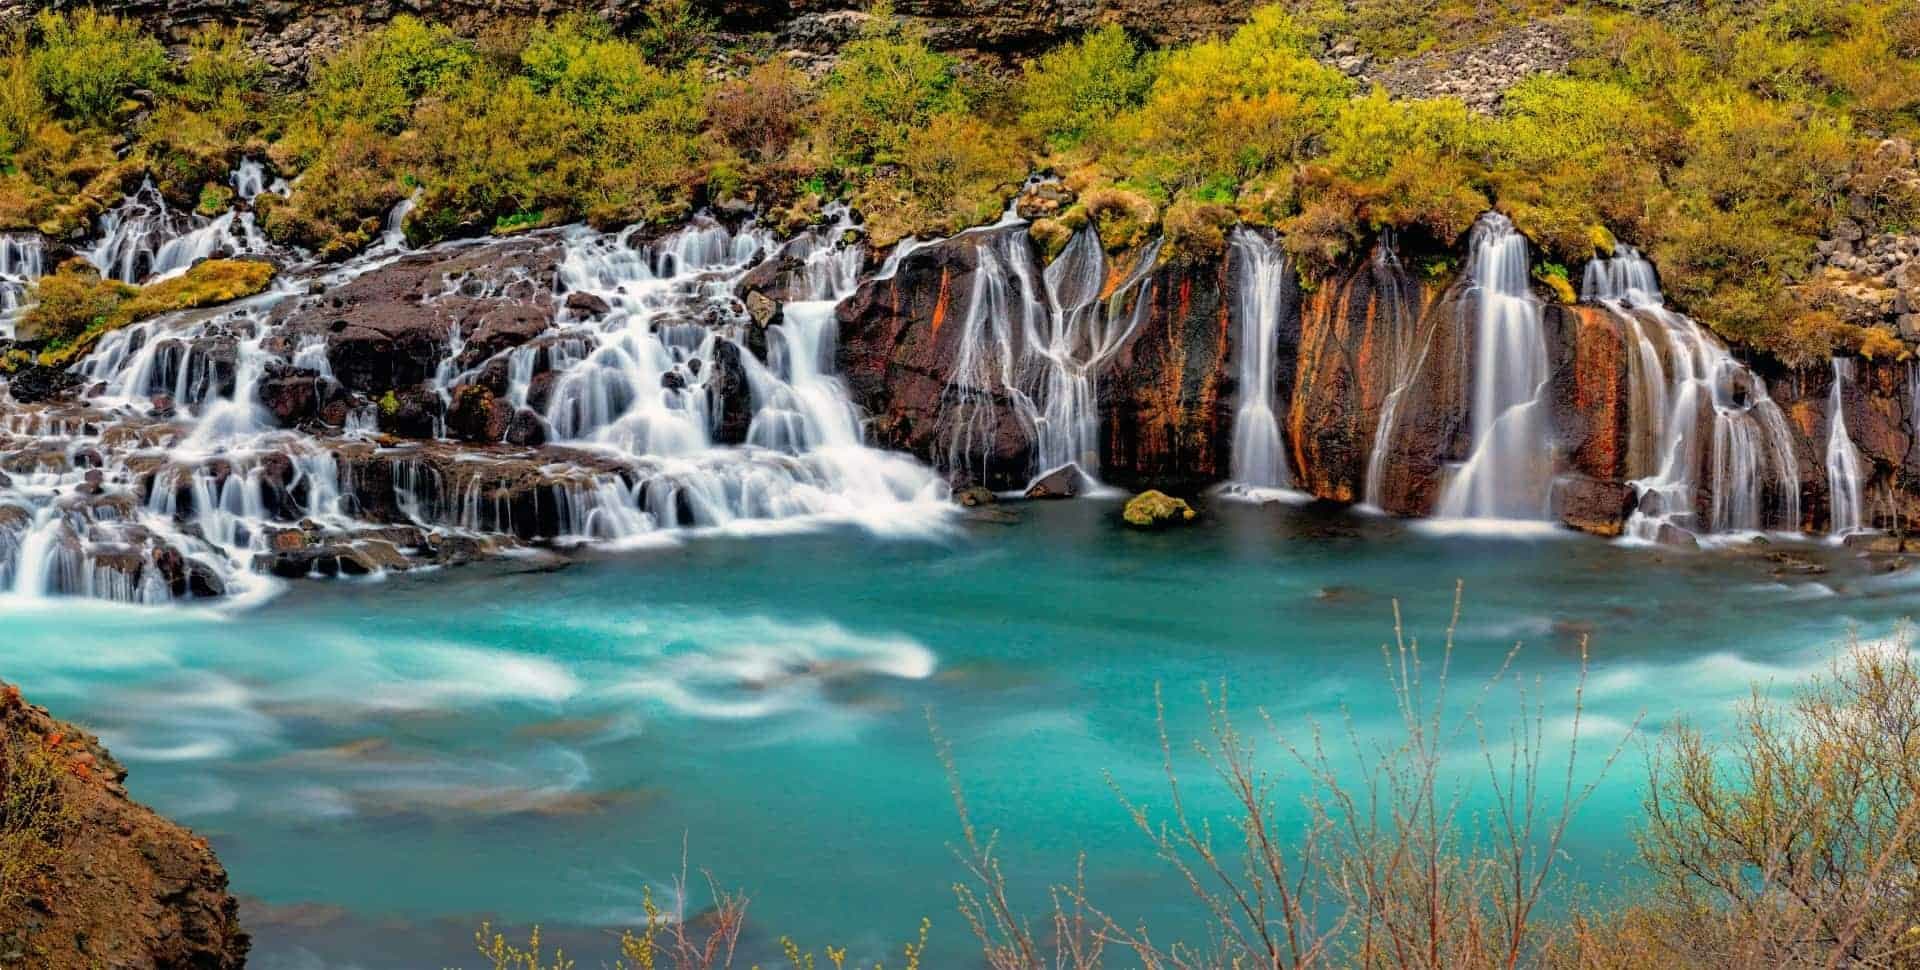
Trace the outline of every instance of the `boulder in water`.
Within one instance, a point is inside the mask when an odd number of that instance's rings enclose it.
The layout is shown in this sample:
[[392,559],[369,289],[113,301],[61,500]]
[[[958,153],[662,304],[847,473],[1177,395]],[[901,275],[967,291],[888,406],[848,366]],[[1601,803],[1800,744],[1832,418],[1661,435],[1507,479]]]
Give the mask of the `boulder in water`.
[[564,304],[567,310],[579,315],[591,318],[598,318],[610,312],[611,306],[602,298],[589,292],[577,291],[568,294]]
[[1077,466],[1069,464],[1049,472],[1030,485],[1026,491],[1026,497],[1030,499],[1062,499],[1075,497],[1081,494],[1084,476]]
[[1133,497],[1126,505],[1123,511],[1123,519],[1127,524],[1140,528],[1157,528],[1191,522],[1198,516],[1195,510],[1185,501],[1156,490],[1149,490]]
[[1624,482],[1598,480],[1578,475],[1564,475],[1554,482],[1553,503],[1561,522],[1568,527],[1597,536],[1612,538],[1622,534],[1625,522],[1634,508],[1635,490]]
[[992,490],[977,485],[958,490],[954,495],[955,501],[960,505],[967,508],[977,508],[997,503],[997,495]]
[[22,403],[38,403],[72,395],[82,383],[81,377],[63,370],[34,364],[23,367],[10,375],[8,381],[9,392],[16,401]]

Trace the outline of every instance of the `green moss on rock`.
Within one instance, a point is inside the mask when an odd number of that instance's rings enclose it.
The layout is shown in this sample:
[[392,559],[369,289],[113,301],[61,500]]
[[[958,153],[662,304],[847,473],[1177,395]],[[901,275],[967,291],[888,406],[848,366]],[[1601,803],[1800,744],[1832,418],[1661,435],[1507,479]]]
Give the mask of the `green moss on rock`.
[[1123,512],[1123,519],[1130,525],[1141,528],[1157,528],[1173,524],[1181,524],[1192,521],[1197,517],[1197,513],[1185,500],[1170,496],[1158,490],[1149,490],[1134,497],[1127,503]]

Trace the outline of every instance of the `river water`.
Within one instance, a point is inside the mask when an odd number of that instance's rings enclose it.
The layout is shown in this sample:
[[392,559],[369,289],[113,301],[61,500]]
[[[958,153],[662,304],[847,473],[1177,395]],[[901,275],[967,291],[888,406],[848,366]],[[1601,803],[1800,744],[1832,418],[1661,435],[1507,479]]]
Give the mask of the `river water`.
[[[1720,724],[1756,682],[1782,692],[1818,669],[1848,630],[1883,638],[1911,611],[1920,577],[1879,573],[1831,545],[1773,543],[1832,564],[1828,574],[1785,576],[1753,551],[1670,552],[1585,539],[1438,534],[1416,524],[1307,506],[1216,502],[1193,528],[1156,534],[1127,531],[1110,501],[1014,505],[987,519],[955,518],[906,538],[842,526],[787,534],[709,537],[570,560],[526,559],[364,582],[299,583],[252,608],[131,607],[68,599],[8,600],[0,668],[34,700],[96,730],[131,771],[131,794],[209,837],[230,871],[262,968],[458,966],[479,920],[544,924],[588,966],[612,957],[613,927],[634,924],[648,886],[664,901],[683,860],[752,895],[747,946],[764,962],[778,934],[891,960],[925,916],[933,921],[928,967],[974,966],[979,958],[952,903],[959,827],[928,723],[938,722],[981,825],[1003,830],[1002,859],[1022,901],[1067,878],[1084,850],[1090,889],[1111,913],[1181,930],[1195,909],[1129,821],[1116,793],[1163,803],[1153,692],[1164,690],[1170,731],[1199,812],[1225,819],[1225,800],[1184,744],[1206,729],[1201,687],[1225,682],[1245,728],[1262,708],[1290,737],[1349,712],[1363,735],[1385,731],[1393,715],[1380,657],[1399,597],[1409,631],[1437,650],[1458,580],[1466,591],[1452,678],[1477,688],[1520,641],[1515,671],[1548,706],[1547,736],[1565,737],[1582,634],[1592,639],[1583,775],[1637,717],[1646,738],[1682,715]],[[1574,827],[1570,874],[1603,887],[1625,882],[1644,766],[1641,743],[1630,744]],[[1284,815],[1299,782],[1267,742]]]

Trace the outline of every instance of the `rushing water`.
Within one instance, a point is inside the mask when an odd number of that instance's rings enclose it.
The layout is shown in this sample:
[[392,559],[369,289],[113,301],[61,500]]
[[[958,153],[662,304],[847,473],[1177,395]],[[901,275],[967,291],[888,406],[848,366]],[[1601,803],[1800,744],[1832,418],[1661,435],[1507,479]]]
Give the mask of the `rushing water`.
[[1835,357],[1832,362],[1833,379],[1828,404],[1829,425],[1826,446],[1826,466],[1829,488],[1830,516],[1830,533],[1838,539],[1863,529],[1863,497],[1864,463],[1848,432],[1842,401],[1844,390],[1853,380],[1853,360]]
[[1239,333],[1237,344],[1239,393],[1232,444],[1232,476],[1234,484],[1257,490],[1284,489],[1293,486],[1275,403],[1279,330],[1291,309],[1287,299],[1292,266],[1276,238],[1238,228],[1231,238],[1231,253],[1237,272],[1233,302],[1234,321]]
[[[544,925],[590,966],[611,952],[606,928],[634,922],[643,888],[665,886],[687,857],[754,896],[751,954],[766,964],[773,934],[848,944],[867,961],[891,955],[925,915],[935,923],[929,966],[972,967],[977,959],[952,905],[957,826],[928,730],[929,712],[949,742],[979,821],[1004,831],[1003,857],[1019,899],[1031,904],[1087,850],[1089,886],[1114,914],[1184,933],[1193,907],[1129,822],[1112,789],[1162,806],[1152,692],[1164,688],[1176,750],[1205,729],[1200,687],[1225,683],[1247,728],[1261,707],[1290,735],[1350,711],[1363,735],[1385,730],[1391,713],[1378,647],[1391,635],[1390,598],[1403,596],[1408,628],[1437,650],[1456,576],[1467,584],[1454,679],[1478,686],[1516,640],[1525,642],[1516,670],[1548,704],[1549,735],[1565,737],[1579,636],[1592,635],[1587,721],[1593,759],[1642,712],[1649,733],[1684,715],[1715,723],[1759,681],[1781,689],[1818,666],[1850,622],[1879,637],[1914,604],[1911,575],[1874,576],[1830,546],[1803,547],[1838,564],[1830,576],[1776,580],[1763,560],[1734,550],[1672,557],[1577,537],[1531,541],[1435,538],[1384,519],[1220,502],[1191,531],[1128,532],[1110,502],[1023,505],[1017,526],[983,521],[937,539],[881,540],[862,530],[688,543],[554,569],[495,564],[374,583],[303,584],[265,608],[239,613],[8,601],[0,671],[58,714],[94,726],[131,769],[132,793],[211,838],[243,896],[260,968],[467,966],[472,926],[483,916]],[[1639,757],[1630,749],[1573,829],[1571,873],[1612,886],[1638,809]],[[1197,807],[1222,822],[1226,808],[1205,767],[1180,756]],[[1297,782],[1283,770],[1275,803],[1290,807]]]
[[[751,225],[735,230],[703,217],[657,241],[575,227],[561,232],[557,284],[537,282],[525,270],[483,280],[453,277],[424,304],[457,296],[530,303],[555,288],[555,302],[585,296],[605,313],[564,310],[541,338],[462,367],[468,333],[454,326],[429,391],[441,398],[430,431],[443,440],[455,390],[504,364],[508,401],[568,453],[474,454],[440,462],[426,445],[388,443],[368,454],[378,403],[358,396],[341,434],[280,430],[256,398],[263,377],[292,369],[337,390],[324,336],[281,333],[285,311],[307,296],[388,266],[405,254],[403,201],[374,249],[336,269],[296,264],[270,292],[214,310],[165,315],[108,334],[75,372],[97,389],[83,407],[14,409],[0,429],[14,475],[0,481],[0,588],[24,596],[70,594],[149,604],[190,595],[265,594],[274,584],[260,575],[277,534],[310,522],[345,540],[386,523],[362,511],[395,506],[400,524],[452,536],[532,535],[544,527],[520,519],[496,496],[501,482],[532,472],[550,481],[533,502],[552,510],[548,539],[565,542],[652,539],[679,528],[724,529],[823,519],[859,519],[878,529],[920,530],[946,515],[944,483],[914,460],[865,447],[860,418],[832,369],[836,305],[853,291],[864,252],[839,240],[853,227],[845,219],[784,244]],[[89,258],[116,278],[149,281],[179,272],[207,255],[257,252],[264,246],[244,208],[211,219],[172,210],[150,183],[104,216]],[[781,325],[769,328],[766,364],[741,345],[748,323],[732,286],[752,265],[781,251],[801,264]],[[244,200],[278,188],[251,162],[232,175],[236,196]],[[720,441],[724,406],[748,407],[745,441]],[[744,404],[712,391],[724,374],[738,374],[750,392]],[[532,385],[541,373],[553,381],[540,413],[532,412]],[[390,475],[357,473],[368,459],[390,468]]]
[[1607,307],[1620,320],[1628,337],[1631,424],[1629,471],[1639,495],[1635,510],[1625,526],[1628,537],[1658,541],[1666,528],[1701,534],[1794,530],[1799,524],[1799,483],[1786,417],[1769,396],[1764,381],[1732,356],[1725,345],[1690,318],[1667,309],[1652,265],[1630,246],[1620,244],[1612,257],[1588,263],[1581,298]]
[[1475,309],[1471,407],[1473,451],[1442,492],[1437,514],[1449,518],[1540,519],[1547,515],[1548,488],[1553,466],[1552,446],[1545,429],[1543,396],[1548,370],[1540,300],[1531,293],[1527,240],[1504,215],[1489,212],[1476,224],[1470,239],[1469,273],[1474,285],[1473,302]]
[[994,433],[991,394],[1006,393],[1023,437],[1032,443],[1034,477],[1070,467],[1086,482],[1097,482],[1099,467],[1099,389],[1102,372],[1140,324],[1148,307],[1144,292],[1161,247],[1158,241],[1146,246],[1117,278],[1096,230],[1090,226],[1078,231],[1054,260],[1037,272],[1023,233],[981,233],[980,262],[962,330],[958,359],[947,379],[948,472],[981,466]]

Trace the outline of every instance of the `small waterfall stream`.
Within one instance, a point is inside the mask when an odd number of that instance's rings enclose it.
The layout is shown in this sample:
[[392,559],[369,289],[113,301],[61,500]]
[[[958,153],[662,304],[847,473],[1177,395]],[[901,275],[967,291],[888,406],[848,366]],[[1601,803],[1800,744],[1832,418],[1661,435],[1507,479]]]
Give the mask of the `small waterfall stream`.
[[8,235],[0,235],[0,340],[13,336],[16,319],[24,307],[29,286],[45,272],[44,241],[39,235]]
[[945,392],[948,472],[984,469],[996,430],[995,397],[1003,393],[1033,451],[1032,475],[1035,480],[1062,469],[1072,469],[1083,483],[1097,485],[1099,464],[1099,381],[1101,371],[1138,328],[1147,310],[1146,286],[1162,244],[1157,240],[1135,255],[1133,265],[1117,281],[1095,228],[1079,230],[1053,263],[1036,273],[1024,233],[1000,232],[983,238],[956,361]]
[[1239,397],[1232,441],[1232,484],[1255,494],[1292,488],[1293,483],[1275,404],[1276,362],[1280,327],[1292,309],[1287,299],[1291,263],[1277,240],[1241,227],[1232,232],[1230,253],[1235,266],[1234,321],[1238,335],[1237,345]]
[[1863,491],[1865,475],[1864,461],[1850,437],[1845,419],[1844,389],[1854,381],[1855,360],[1836,357],[1832,361],[1832,383],[1828,403],[1828,428],[1825,462],[1829,488],[1830,536],[1838,539],[1865,530]]
[[1471,397],[1473,451],[1446,486],[1438,505],[1438,515],[1448,518],[1542,519],[1548,514],[1548,485],[1552,474],[1553,448],[1547,432],[1542,395],[1549,374],[1540,301],[1530,292],[1528,243],[1504,214],[1488,213],[1476,224],[1470,238],[1469,273],[1475,288],[1473,391]]
[[1732,356],[1723,344],[1692,319],[1667,309],[1653,266],[1632,247],[1621,243],[1611,258],[1591,260],[1584,271],[1582,300],[1606,306],[1621,322],[1628,340],[1631,424],[1628,466],[1639,500],[1624,529],[1628,537],[1649,542],[1660,538],[1663,529],[1674,528],[1696,535],[1798,529],[1799,488],[1791,437],[1784,414],[1769,396],[1764,381]]

